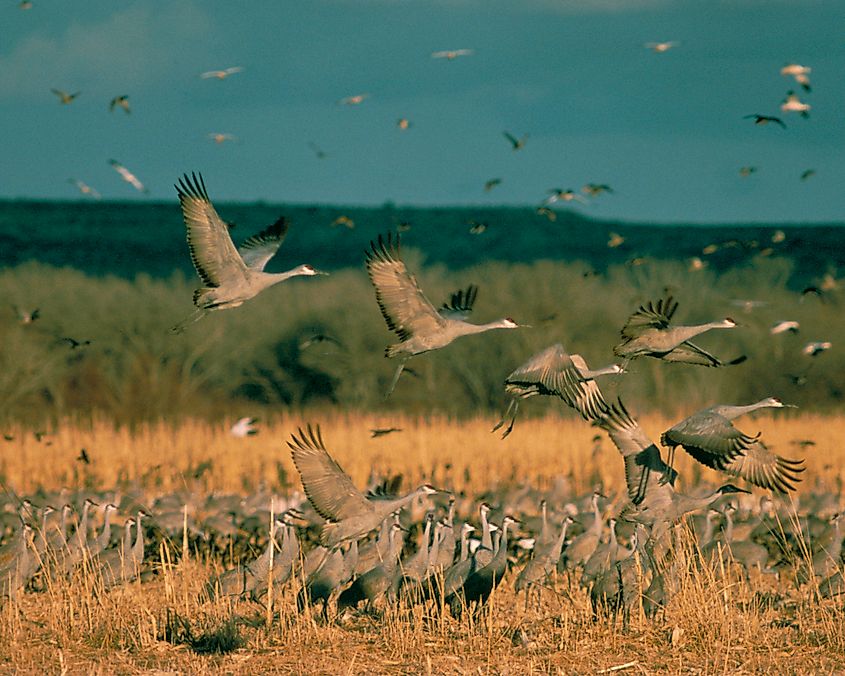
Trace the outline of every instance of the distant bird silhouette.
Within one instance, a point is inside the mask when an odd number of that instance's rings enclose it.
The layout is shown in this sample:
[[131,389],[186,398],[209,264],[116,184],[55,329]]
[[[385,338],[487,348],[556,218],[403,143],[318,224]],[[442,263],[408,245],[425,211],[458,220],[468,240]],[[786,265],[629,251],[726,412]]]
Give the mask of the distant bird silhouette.
[[208,138],[212,139],[216,144],[221,144],[227,141],[235,141],[237,137],[230,133],[211,132],[207,134]]
[[86,195],[98,200],[101,199],[101,194],[96,190],[82,181],[74,178],[69,178],[68,182],[75,185],[81,194]]
[[387,435],[392,433],[399,432],[403,431],[403,428],[393,427],[387,428],[376,428],[370,430],[371,438],[376,438]]
[[345,105],[358,105],[371,95],[367,93],[352,95],[344,97],[338,100],[338,104]]
[[344,214],[334,219],[330,224],[332,227],[341,226],[351,229],[355,229],[355,221]]
[[455,50],[446,50],[436,51],[431,54],[431,58],[445,59],[450,61],[459,57],[472,55],[475,51],[471,49],[457,49]]
[[82,92],[76,92],[71,94],[61,90],[54,88],[50,91],[59,97],[59,102],[64,105],[68,105],[74,101]]
[[85,448],[81,448],[80,453],[76,460],[81,462],[86,465],[89,465],[91,461],[87,451]]
[[742,177],[748,177],[754,173],[755,173],[759,170],[753,166],[744,166],[739,169],[739,175]]
[[507,131],[504,131],[503,134],[506,139],[510,142],[513,151],[518,151],[524,147],[528,137],[528,134],[524,134],[521,138],[517,138],[512,134]]
[[812,342],[808,342],[802,349],[802,353],[808,356],[815,357],[832,348],[832,343],[829,341],[814,341]]
[[800,181],[805,181],[813,177],[817,173],[815,169],[807,169],[802,172],[800,176]]
[[123,180],[131,185],[137,190],[145,194],[149,193],[149,191],[137,177],[135,174],[130,171],[123,165],[115,160],[111,159],[109,163],[116,172],[120,175]]
[[115,108],[118,107],[122,108],[126,114],[130,114],[131,112],[128,95],[120,95],[111,99],[109,106],[110,112],[114,112]]
[[403,131],[407,130],[411,127],[411,123],[408,119],[403,117],[398,119],[396,124],[397,128]]
[[260,233],[245,240],[239,249],[235,249],[226,225],[219,216],[210,200],[201,176],[184,174],[176,186],[187,231],[187,236],[191,259],[197,273],[204,285],[194,292],[193,301],[197,309],[190,317],[171,330],[179,333],[185,326],[198,320],[211,311],[238,307],[267,288],[296,276],[311,276],[324,274],[306,263],[283,273],[266,273],[263,268],[279,249],[288,229],[288,223],[283,217]]
[[649,42],[644,44],[645,47],[651,50],[656,53],[664,53],[677,46],[681,43],[677,41],[666,41],[664,42]]
[[615,232],[610,232],[608,238],[607,246],[610,248],[616,248],[625,242],[625,237]]
[[254,417],[242,417],[232,425],[229,431],[230,435],[239,438],[256,435],[259,431],[255,426],[258,421],[258,419]]
[[308,146],[315,154],[318,159],[324,159],[328,156],[324,151],[313,142],[309,141]]
[[548,190],[549,196],[545,199],[544,204],[549,205],[561,201],[568,202],[577,201],[583,204],[588,204],[588,201],[574,190],[570,189],[553,188]]
[[220,70],[212,70],[201,73],[199,78],[206,79],[214,79],[223,80],[234,74],[244,71],[243,67],[236,66],[235,66]]
[[482,234],[488,229],[489,225],[484,222],[470,221],[469,233],[476,235]]
[[545,206],[541,206],[536,209],[537,216],[538,215],[546,217],[549,221],[554,222],[557,220],[557,214],[554,210],[549,208]]
[[68,343],[71,349],[76,349],[87,346],[91,345],[92,341],[90,340],[78,340],[71,337],[62,337],[58,340]]
[[754,119],[754,124],[757,125],[764,126],[770,123],[777,124],[786,130],[786,125],[781,119],[777,117],[759,114],[750,114],[743,116],[743,119]]
[[792,112],[796,112],[806,119],[809,117],[809,112],[811,109],[811,105],[800,100],[799,96],[792,91],[788,91],[786,97],[780,107],[782,111],[787,113]]
[[607,184],[586,183],[582,188],[582,193],[583,193],[592,197],[596,197],[603,193],[613,194],[614,190]]
[[485,181],[484,188],[485,192],[488,192],[502,183],[502,178],[493,178]]
[[40,309],[36,308],[30,311],[22,310],[16,305],[12,304],[12,309],[16,316],[19,323],[25,325],[33,323],[40,318]]
[[775,323],[770,329],[770,333],[773,335],[789,332],[790,333],[798,333],[799,331],[800,325],[798,321],[790,320],[783,320]]
[[792,76],[799,85],[807,92],[811,91],[811,87],[809,79],[809,73],[812,72],[812,68],[795,63],[790,63],[781,68],[780,73],[786,77]]
[[452,306],[444,306],[439,312],[424,295],[416,280],[408,271],[399,254],[399,236],[383,238],[380,234],[377,242],[371,242],[371,248],[366,253],[366,265],[368,274],[376,293],[376,299],[388,328],[396,333],[401,342],[386,347],[385,354],[388,358],[399,357],[401,360],[386,395],[392,392],[407,361],[412,356],[445,347],[459,337],[486,332],[495,329],[512,329],[520,327],[513,319],[507,318],[479,325],[466,322],[463,317],[469,314],[477,292],[471,287],[463,294],[457,296],[463,307],[455,307],[456,294],[452,295]]

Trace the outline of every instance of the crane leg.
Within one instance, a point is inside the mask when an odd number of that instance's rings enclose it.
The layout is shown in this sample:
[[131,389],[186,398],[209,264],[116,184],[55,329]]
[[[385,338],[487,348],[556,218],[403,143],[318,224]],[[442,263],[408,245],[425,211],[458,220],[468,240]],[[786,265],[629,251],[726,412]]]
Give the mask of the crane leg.
[[510,417],[510,421],[506,429],[502,435],[502,439],[506,438],[511,432],[514,426],[519,404],[518,399],[511,399],[511,400],[506,411],[499,422],[491,429],[491,432],[495,432],[503,426],[507,418]]
[[207,310],[202,308],[198,308],[184,320],[170,329],[170,333],[177,334],[183,333],[187,326],[188,326],[203,318],[207,314]]
[[399,364],[395,372],[387,392],[385,395],[385,399],[389,397],[393,392],[398,382],[400,376],[405,367],[407,359],[403,359]]
[[661,477],[660,482],[662,484],[671,483],[673,480],[673,475],[675,474],[673,466],[675,452],[676,446],[669,446],[668,457],[668,461],[669,471],[665,473],[663,477]]

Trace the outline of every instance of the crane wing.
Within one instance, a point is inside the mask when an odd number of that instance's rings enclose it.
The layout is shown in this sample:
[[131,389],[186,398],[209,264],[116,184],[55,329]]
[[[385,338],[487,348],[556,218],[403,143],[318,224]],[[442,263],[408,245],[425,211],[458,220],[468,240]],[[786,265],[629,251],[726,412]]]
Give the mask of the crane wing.
[[651,301],[639,307],[628,319],[621,332],[624,338],[632,339],[638,337],[647,329],[667,329],[678,305],[677,301],[673,302],[672,296],[668,296],[655,302]]
[[682,445],[685,449],[689,446],[698,448],[709,454],[723,457],[727,460],[733,459],[751,446],[760,435],[750,436],[745,434],[736,428],[729,419],[718,413],[709,410],[705,410],[692,415],[669,429],[661,435],[661,443],[665,446],[673,446]]
[[313,429],[309,423],[305,431],[300,427],[297,434],[293,434],[288,444],[291,449],[293,460],[299,472],[306,495],[317,513],[327,520],[334,522],[371,510],[372,506],[363,494],[355,487],[350,478],[325,449],[319,426]]
[[582,372],[587,372],[588,368],[581,355],[569,355],[560,343],[549,347],[533,356],[524,364],[511,373],[505,380],[505,390],[511,395],[524,398],[535,395],[556,396],[580,413],[586,420],[594,420],[602,415],[607,407],[595,379],[582,377]]
[[771,451],[761,441],[756,441],[743,453],[731,458],[715,455],[696,447],[685,448],[690,455],[703,464],[732,476],[741,478],[761,488],[782,492],[795,490],[794,484],[802,480],[800,475],[805,469],[803,460],[791,460],[778,455]]
[[711,367],[719,367],[726,364],[709,353],[688,341],[685,341],[660,357],[665,361],[671,362],[701,365]]
[[395,332],[403,342],[416,334],[428,334],[436,332],[444,326],[446,321],[435,309],[423,293],[415,279],[407,270],[404,263],[399,257],[399,235],[394,240],[389,233],[386,242],[380,234],[377,243],[371,241],[371,250],[366,252],[366,265],[369,277],[375,289],[377,302],[389,329]]
[[246,266],[257,271],[263,271],[266,265],[279,249],[288,231],[289,223],[285,217],[280,217],[277,221],[259,233],[248,238],[238,247],[238,251]]
[[471,313],[477,296],[478,287],[474,285],[470,285],[466,290],[459,290],[451,294],[450,299],[440,307],[438,313],[444,318],[465,321]]
[[186,173],[176,186],[187,230],[187,238],[192,262],[200,278],[206,286],[214,287],[243,278],[246,271],[246,265],[234,246],[225,223],[221,219],[210,201],[201,175],[192,174],[190,178]]
[[606,430],[623,457],[625,466],[626,482],[629,498],[636,505],[642,502],[648,492],[655,490],[660,486],[664,486],[671,490],[670,484],[674,481],[676,474],[662,459],[659,449],[648,437],[636,421],[630,415],[620,398],[616,403],[608,407],[604,415],[595,421],[598,426]]

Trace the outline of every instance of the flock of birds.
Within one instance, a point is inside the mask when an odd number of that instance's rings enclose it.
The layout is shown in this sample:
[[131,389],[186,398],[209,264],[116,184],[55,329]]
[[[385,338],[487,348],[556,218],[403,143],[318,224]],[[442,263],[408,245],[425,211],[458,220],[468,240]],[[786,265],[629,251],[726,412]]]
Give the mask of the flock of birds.
[[[145,540],[142,519],[149,516],[154,528],[169,537],[231,538],[251,531],[250,545],[259,541],[265,523],[272,523],[262,555],[209,579],[207,595],[263,600],[271,589],[298,582],[298,608],[321,602],[325,619],[334,603],[340,616],[365,601],[368,609],[390,603],[429,603],[458,617],[467,610],[478,614],[515,560],[522,566],[514,584],[517,592],[544,589],[556,573],[580,573],[595,608],[628,614],[640,604],[652,615],[666,605],[695,561],[717,561],[772,575],[791,565],[808,542],[821,545],[797,572],[800,583],[821,575],[820,593],[831,596],[845,591],[840,564],[844,520],[822,503],[788,532],[773,525],[775,502],[765,495],[756,508],[748,503],[749,491],[728,482],[705,495],[687,495],[675,489],[674,451],[679,447],[704,466],[779,495],[794,491],[804,472],[804,462],[771,452],[759,435],[739,429],[734,421],[752,411],[789,407],[771,395],[748,405],[713,405],[669,427],[659,438],[668,455],[645,433],[620,399],[607,401],[596,379],[624,375],[631,360],[647,357],[665,362],[726,369],[747,359],[745,355],[722,359],[691,342],[706,332],[737,327],[730,317],[690,326],[672,323],[679,303],[668,297],[642,304],[627,319],[612,353],[623,362],[596,369],[558,343],[536,354],[505,378],[505,391],[513,400],[497,429],[506,437],[513,429],[519,402],[536,396],[555,397],[576,411],[586,422],[606,432],[621,456],[627,491],[614,503],[598,492],[583,497],[558,486],[545,494],[524,485],[482,496],[480,504],[450,489],[447,475],[397,496],[401,478],[371,484],[369,493],[359,489],[330,454],[319,426],[306,425],[287,441],[305,493],[279,501],[272,496],[209,497],[204,506],[188,493],[165,496],[125,520],[117,545],[112,547],[111,518],[119,510],[115,498],[104,506],[100,534],[89,533],[93,498],[85,496],[75,528],[70,532],[72,506],[34,508],[28,502],[5,512],[20,524],[0,551],[0,588],[7,597],[83,567],[97,573],[104,590],[143,575]],[[191,258],[203,285],[194,292],[195,314],[174,329],[178,331],[212,311],[236,308],[270,286],[295,276],[321,274],[308,264],[277,275],[263,271],[287,233],[284,217],[236,249],[226,224],[214,210],[201,175],[184,175],[176,186],[186,227]],[[429,301],[401,258],[399,236],[390,234],[371,243],[364,260],[385,325],[398,337],[384,352],[399,362],[387,394],[393,391],[409,358],[446,347],[458,338],[497,329],[521,328],[510,317],[479,325],[468,321],[479,289],[472,285],[456,292],[438,308]],[[682,528],[686,516],[708,508],[694,557],[688,556]],[[255,419],[243,418],[230,431],[240,438],[255,433]],[[786,321],[771,328],[774,335],[798,328]],[[202,525],[188,518],[189,512],[208,514]],[[406,542],[409,531],[419,532],[416,548]],[[613,507],[609,515],[598,506],[603,501]],[[371,430],[374,437],[398,430]],[[716,534],[715,517],[725,524]]]

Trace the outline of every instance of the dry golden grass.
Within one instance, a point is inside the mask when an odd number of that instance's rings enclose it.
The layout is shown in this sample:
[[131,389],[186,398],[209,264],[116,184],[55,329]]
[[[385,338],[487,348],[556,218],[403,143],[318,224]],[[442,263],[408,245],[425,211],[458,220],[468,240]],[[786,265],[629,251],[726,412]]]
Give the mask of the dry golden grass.
[[[275,601],[274,617],[268,626],[265,608],[245,602],[232,605],[204,600],[200,590],[214,568],[211,563],[192,560],[173,563],[165,546],[158,552],[157,574],[151,580],[103,593],[89,575],[54,583],[45,592],[24,594],[0,608],[0,671],[22,673],[393,673],[592,673],[633,662],[618,673],[663,672],[727,673],[836,671],[845,661],[845,626],[839,602],[816,603],[808,591],[752,577],[751,587],[736,576],[722,578],[707,572],[692,574],[663,617],[649,622],[636,613],[626,631],[609,619],[594,620],[587,595],[564,580],[542,593],[542,607],[525,610],[523,598],[513,595],[513,574],[500,586],[481,622],[455,621],[418,608],[409,616],[390,610],[382,618],[358,617],[343,625],[317,623],[309,613],[296,614],[293,589]],[[277,487],[280,464],[298,487],[285,441],[303,421],[321,422],[326,445],[359,486],[364,484],[372,468],[405,474],[406,486],[434,476],[473,496],[498,484],[526,484],[542,489],[564,475],[578,494],[600,482],[608,494],[620,493],[623,481],[619,455],[605,437],[594,451],[594,429],[573,418],[522,419],[505,442],[489,432],[493,420],[452,421],[441,419],[321,414],[270,421],[255,438],[235,439],[221,426],[196,423],[142,426],[130,431],[99,422],[91,426],[64,425],[39,440],[23,429],[6,429],[15,439],[4,443],[2,477],[18,494],[30,494],[38,488],[124,487],[149,497],[179,489],[247,493],[261,483]],[[838,442],[845,430],[845,418],[803,415],[754,418],[743,422],[742,429],[759,430],[778,451],[793,456],[801,453],[790,441],[811,438],[817,445],[807,450],[807,479],[797,494],[841,486],[844,455]],[[168,616],[187,618],[196,635],[234,626],[244,645],[228,654],[200,654],[183,644],[167,642]],[[654,440],[671,422],[656,416],[644,416],[641,423]],[[405,431],[370,440],[369,427],[400,426]],[[190,478],[191,469],[210,459],[213,464],[198,482]],[[774,608],[767,606],[760,591],[778,591],[783,600]],[[687,458],[678,458],[678,468],[686,478],[698,476]],[[74,459],[84,447],[93,461],[86,467]],[[702,479],[718,482],[709,472]]]

